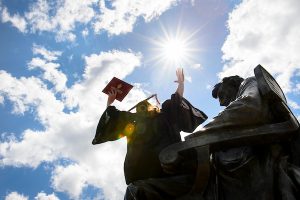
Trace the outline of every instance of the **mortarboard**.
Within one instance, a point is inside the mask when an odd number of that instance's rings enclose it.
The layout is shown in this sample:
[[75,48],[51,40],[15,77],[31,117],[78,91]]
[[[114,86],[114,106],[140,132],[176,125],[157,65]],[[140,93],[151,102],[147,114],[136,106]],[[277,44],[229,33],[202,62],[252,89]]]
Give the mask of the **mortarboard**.
[[134,106],[130,109],[127,111],[129,112],[138,106],[139,103],[146,101],[146,102],[150,99],[154,97],[155,97],[157,103],[160,104],[159,100],[158,102],[157,94],[154,94],[145,99],[141,101]]
[[112,78],[112,79],[106,86],[103,90],[102,92],[106,94],[107,94],[113,90],[115,89],[117,92],[117,94],[116,99],[121,102],[129,92],[132,88],[133,87],[132,85],[121,80],[115,77]]

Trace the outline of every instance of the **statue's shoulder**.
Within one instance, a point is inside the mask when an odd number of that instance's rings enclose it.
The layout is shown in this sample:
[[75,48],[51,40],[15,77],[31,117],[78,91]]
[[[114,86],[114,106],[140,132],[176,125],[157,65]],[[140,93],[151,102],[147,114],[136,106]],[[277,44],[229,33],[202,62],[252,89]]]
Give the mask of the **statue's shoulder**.
[[287,101],[285,96],[281,88],[273,76],[264,68],[260,65],[258,65],[254,70],[255,77],[257,81],[258,86],[260,94],[266,99],[272,99],[272,101],[281,102],[285,102],[283,103],[287,104]]

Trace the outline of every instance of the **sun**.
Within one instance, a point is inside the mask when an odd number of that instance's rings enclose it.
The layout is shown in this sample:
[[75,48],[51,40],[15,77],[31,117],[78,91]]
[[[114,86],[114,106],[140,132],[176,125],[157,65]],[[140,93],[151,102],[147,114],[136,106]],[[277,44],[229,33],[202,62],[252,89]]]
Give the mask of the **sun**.
[[156,38],[151,39],[151,43],[153,47],[153,55],[151,61],[153,61],[161,67],[165,69],[169,68],[172,69],[179,67],[184,67],[182,66],[188,65],[194,62],[195,54],[199,49],[195,48],[194,45],[196,43],[194,37],[198,31],[190,32],[186,31],[181,27],[177,27],[177,29],[168,31],[162,24],[162,34]]
[[147,66],[147,74],[152,80],[156,87],[160,87],[162,82],[168,82],[174,79],[174,73],[178,67],[184,69],[187,79],[189,76],[189,71],[195,68],[195,66],[202,59],[201,52],[204,51],[203,46],[201,30],[202,30],[202,27],[196,27],[196,29],[192,29],[186,26],[181,26],[181,20],[178,20],[177,25],[171,24],[165,25],[163,22],[159,23],[160,27],[154,30],[156,31],[145,35],[138,34],[137,36],[147,42],[149,46],[146,47],[144,63],[144,66]]
[[160,52],[162,59],[164,59],[166,62],[176,64],[181,64],[182,62],[188,55],[187,56],[189,49],[188,51],[187,45],[185,41],[179,38],[168,38],[167,40],[162,43]]

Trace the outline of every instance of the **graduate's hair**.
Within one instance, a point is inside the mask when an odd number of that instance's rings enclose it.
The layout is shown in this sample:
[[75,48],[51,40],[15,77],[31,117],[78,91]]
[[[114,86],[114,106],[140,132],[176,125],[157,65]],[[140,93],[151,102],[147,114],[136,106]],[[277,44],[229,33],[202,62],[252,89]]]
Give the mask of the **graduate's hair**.
[[136,111],[137,113],[150,112],[159,112],[159,108],[156,106],[154,106],[151,104],[146,100],[139,102],[136,106]]
[[142,112],[146,112],[148,110],[148,106],[152,105],[147,101],[146,100],[139,102],[136,106],[136,112],[138,113]]
[[234,76],[224,77],[221,82],[217,83],[214,87],[212,91],[212,94],[213,98],[217,99],[218,97],[218,93],[219,89],[222,84],[230,85],[237,89],[238,89],[240,85],[244,80],[243,78],[237,75]]

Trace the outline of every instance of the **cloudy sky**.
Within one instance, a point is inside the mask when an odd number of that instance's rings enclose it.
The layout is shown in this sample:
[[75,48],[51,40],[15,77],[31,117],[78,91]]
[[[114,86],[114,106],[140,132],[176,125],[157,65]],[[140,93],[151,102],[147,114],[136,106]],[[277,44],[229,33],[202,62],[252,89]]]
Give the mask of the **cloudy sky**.
[[126,150],[126,143],[124,139],[95,146],[91,144],[98,121],[106,106],[107,96],[101,92],[108,81],[115,76],[135,85],[124,101],[114,103],[120,110],[127,110],[139,101],[153,93],[157,93],[161,102],[167,99],[176,89],[176,67],[183,66],[186,77],[185,91],[184,96],[211,118],[222,109],[211,96],[211,88],[222,77],[229,75],[252,76],[254,67],[260,63],[274,75],[286,94],[291,108],[297,117],[300,118],[300,20],[300,0],[294,0],[163,0],[58,0],[54,1],[40,0],[0,0],[0,169],[0,199],[11,200],[51,200],[80,199],[101,200],[105,199],[116,200],[122,199],[126,188],[123,172],[123,163]]

